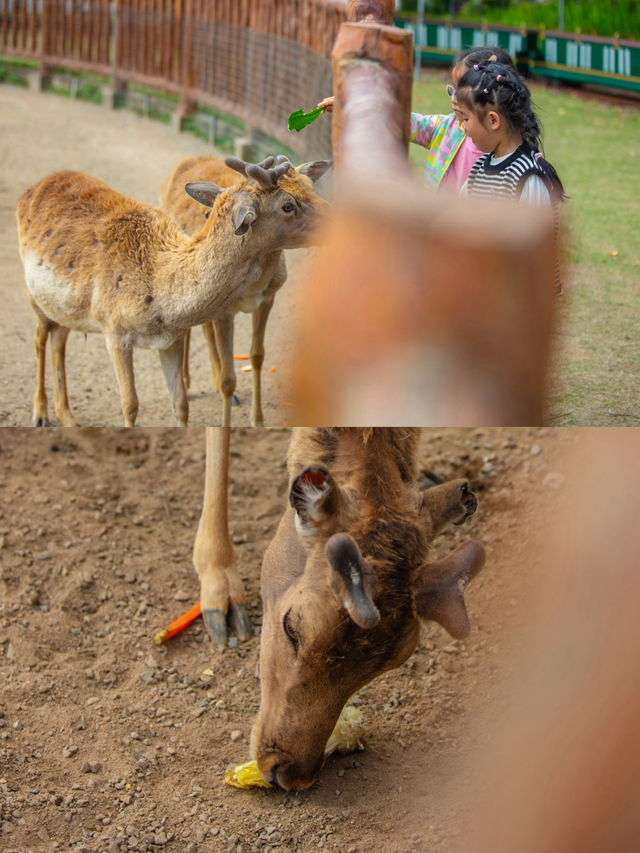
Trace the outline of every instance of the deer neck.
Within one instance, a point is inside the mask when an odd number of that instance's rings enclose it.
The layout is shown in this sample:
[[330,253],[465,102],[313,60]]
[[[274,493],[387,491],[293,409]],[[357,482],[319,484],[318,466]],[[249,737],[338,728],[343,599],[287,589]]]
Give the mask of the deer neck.
[[168,312],[172,314],[176,325],[183,323],[186,328],[208,322],[216,316],[231,310],[241,297],[244,290],[257,280],[262,272],[262,264],[251,233],[241,236],[234,235],[232,222],[226,217],[218,217],[216,222],[207,223],[202,231],[193,238],[185,238],[184,243],[175,250],[168,252],[161,262],[166,271],[159,278],[164,294]]

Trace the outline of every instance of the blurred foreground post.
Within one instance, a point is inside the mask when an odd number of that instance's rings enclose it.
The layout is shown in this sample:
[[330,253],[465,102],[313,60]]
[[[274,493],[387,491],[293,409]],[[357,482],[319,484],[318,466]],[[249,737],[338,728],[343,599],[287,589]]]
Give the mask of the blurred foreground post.
[[385,25],[384,8],[376,19],[375,8],[391,4],[357,1],[350,5],[350,22],[342,24],[332,55],[336,101],[334,112],[334,210],[325,231],[325,243],[309,270],[296,333],[297,354],[293,377],[298,423],[320,425],[476,425],[541,423],[555,304],[553,231],[550,212],[522,205],[493,204],[427,192],[411,172],[407,158],[412,87],[413,49],[411,32]]
[[537,595],[527,605],[526,621],[532,625],[525,655],[512,666],[512,688],[504,715],[492,711],[492,726],[482,742],[491,744],[482,757],[478,778],[472,784],[476,820],[468,841],[457,848],[479,853],[629,853],[640,848],[640,623],[637,610],[640,599],[640,537],[636,496],[640,470],[640,429],[611,429],[591,431],[573,460],[573,475],[567,489],[572,494],[554,530],[549,531],[548,570],[536,581]]

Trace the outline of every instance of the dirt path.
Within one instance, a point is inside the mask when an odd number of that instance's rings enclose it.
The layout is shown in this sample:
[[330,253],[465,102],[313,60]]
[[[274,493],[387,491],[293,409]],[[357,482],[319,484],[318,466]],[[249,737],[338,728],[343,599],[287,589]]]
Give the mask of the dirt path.
[[260,620],[258,581],[261,556],[286,502],[286,430],[236,430],[233,435],[231,500],[232,528],[256,636],[238,648],[215,653],[199,621],[164,648],[153,646],[151,637],[197,599],[197,580],[189,562],[201,500],[204,452],[203,430],[61,430],[0,429],[0,816],[0,850],[12,853],[50,852],[81,853],[254,851],[358,853],[455,850],[470,803],[454,793],[475,743],[474,720],[497,703],[509,673],[509,654],[527,622],[529,595],[543,568],[537,540],[553,521],[559,501],[572,490],[565,467],[569,450],[584,440],[585,430],[424,430],[421,457],[446,477],[469,476],[481,502],[479,512],[465,525],[441,535],[433,551],[439,557],[467,538],[478,538],[487,545],[488,565],[467,593],[473,631],[465,642],[453,642],[436,624],[424,629],[419,647],[406,664],[357,694],[370,734],[366,751],[328,760],[315,787],[294,795],[272,790],[237,791],[222,784],[224,769],[245,759],[260,692],[255,676]]
[[[116,111],[50,94],[39,94],[18,87],[0,86],[0,270],[0,426],[25,426],[30,424],[36,365],[33,346],[34,314],[28,303],[17,242],[15,214],[17,199],[30,184],[59,169],[76,169],[106,180],[113,188],[142,201],[158,204],[157,191],[160,181],[169,174],[183,155],[214,153],[212,148],[189,134],[177,134],[173,129],[125,110]],[[81,424],[90,426],[122,425],[117,381],[102,336],[71,333],[68,344],[69,397]],[[287,400],[285,373],[289,345],[283,322],[295,305],[296,273],[305,252],[287,252],[289,279],[277,298],[267,331],[265,368],[263,374],[265,424],[280,425],[289,423],[291,410],[283,405]],[[139,422],[141,426],[173,426],[173,416],[156,352],[135,350],[136,383],[140,400]],[[192,381],[190,393],[190,425],[219,424],[221,407],[213,389],[204,337],[195,329],[191,349]],[[233,424],[248,425],[251,377],[238,366],[238,394],[243,404],[233,409]],[[248,354],[250,337],[250,316],[238,315],[235,353]],[[47,380],[50,399],[53,391],[48,367]]]

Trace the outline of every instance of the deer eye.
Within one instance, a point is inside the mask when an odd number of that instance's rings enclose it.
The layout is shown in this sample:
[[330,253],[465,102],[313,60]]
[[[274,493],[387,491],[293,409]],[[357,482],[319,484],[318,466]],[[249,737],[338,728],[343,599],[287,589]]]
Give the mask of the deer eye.
[[291,621],[291,608],[285,614],[283,620],[283,630],[291,642],[296,653],[298,652],[299,644],[299,636],[293,627]]
[[283,212],[287,213],[291,213],[295,210],[295,206],[294,203],[290,202],[286,202],[283,206],[282,208]]

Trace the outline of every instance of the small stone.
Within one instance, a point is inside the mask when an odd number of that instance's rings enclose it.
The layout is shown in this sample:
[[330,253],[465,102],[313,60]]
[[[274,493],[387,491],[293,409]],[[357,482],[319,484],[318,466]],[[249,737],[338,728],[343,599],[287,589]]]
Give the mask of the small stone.
[[191,601],[191,595],[187,593],[182,590],[178,590],[174,595],[174,600],[181,602]]
[[548,472],[544,478],[543,483],[544,486],[549,488],[556,489],[556,490],[562,488],[565,482],[565,478],[561,473],[557,472]]
[[230,738],[232,742],[236,742],[240,740],[242,737],[242,732],[239,730],[233,730],[230,735]]

